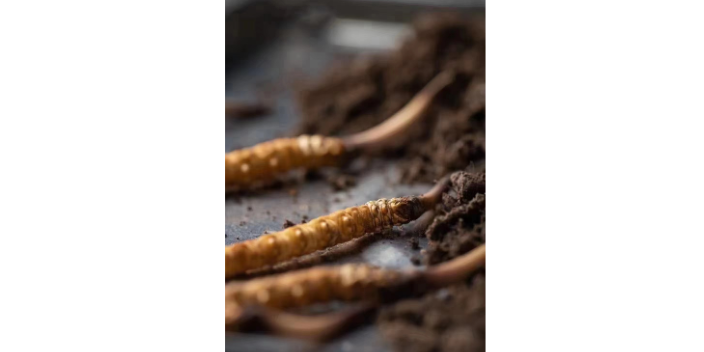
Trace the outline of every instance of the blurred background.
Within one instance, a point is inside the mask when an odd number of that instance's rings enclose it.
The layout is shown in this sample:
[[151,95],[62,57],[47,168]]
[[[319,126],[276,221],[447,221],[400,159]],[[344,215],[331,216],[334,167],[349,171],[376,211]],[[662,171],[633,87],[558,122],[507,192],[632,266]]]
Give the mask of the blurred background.
[[[458,70],[464,85],[456,90],[460,96],[470,95],[471,87],[480,86],[483,95],[483,52],[467,49],[476,38],[464,38],[464,27],[436,30],[438,23],[418,24],[418,19],[437,13],[452,13],[466,18],[483,19],[485,1],[465,0],[370,0],[306,1],[226,0],[226,152],[275,138],[308,133],[339,135],[369,128],[399,109],[439,70],[450,67]],[[447,136],[457,160],[448,160],[444,168],[427,170],[397,156],[411,155],[421,163],[427,163],[427,152],[407,148],[390,152],[384,161],[362,166],[363,174],[354,172],[309,178],[304,182],[286,184],[256,195],[226,196],[226,245],[280,230],[285,219],[297,223],[347,207],[362,204],[370,200],[423,193],[437,176],[454,169],[475,168],[483,163],[483,105],[478,108],[463,102],[448,101],[445,107],[435,107],[431,117],[475,121],[464,127],[427,125],[425,130],[436,130],[441,137],[456,127],[461,133],[456,136]],[[392,351],[400,349],[388,341],[373,323],[321,345],[257,334],[226,333],[227,351]],[[427,248],[427,241],[421,237],[418,244],[409,244],[409,239],[391,236],[365,244],[359,252],[333,260],[331,264],[361,262],[397,269],[418,266],[420,262],[419,248]],[[437,53],[424,54],[422,49],[415,50],[413,42],[401,45],[414,36],[414,26],[420,30]],[[428,149],[444,147],[430,146],[433,137],[419,133],[411,140],[427,140]],[[408,60],[418,63],[404,63],[404,50],[408,52]],[[434,346],[418,345],[420,351]],[[383,101],[376,101],[370,96],[381,96]]]
[[423,13],[448,11],[470,13],[484,10],[484,1],[474,0],[312,0],[305,1],[298,0],[226,0],[226,28],[227,68],[231,67],[234,60],[243,58],[254,53],[263,46],[272,45],[281,34],[295,28],[312,30],[307,34],[320,38],[319,45],[326,46],[331,50],[344,48],[352,52],[361,50],[388,49],[395,44],[397,37],[409,23]]
[[[290,94],[301,81],[317,77],[334,62],[347,58],[393,50],[411,30],[410,23],[423,14],[449,11],[467,14],[484,13],[484,1],[474,0],[312,0],[308,1],[288,0],[281,1],[267,0],[227,0],[226,5],[226,97],[234,98],[238,102],[265,101],[276,105],[265,121],[239,121],[226,127],[226,151],[267,140],[264,134],[282,135],[296,126],[296,111]],[[237,134],[235,130],[248,129],[247,133]],[[249,129],[252,124],[267,127]]]

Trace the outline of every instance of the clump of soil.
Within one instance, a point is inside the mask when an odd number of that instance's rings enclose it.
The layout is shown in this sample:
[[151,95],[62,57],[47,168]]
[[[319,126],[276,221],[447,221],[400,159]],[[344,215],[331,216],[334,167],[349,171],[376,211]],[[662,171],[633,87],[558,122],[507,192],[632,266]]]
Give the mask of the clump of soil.
[[442,204],[435,210],[439,213],[425,232],[426,237],[431,241],[426,251],[425,264],[432,265],[446,261],[468,252],[481,244],[485,242],[485,198],[486,179],[485,172],[478,173],[458,172],[451,175],[451,190],[443,195]]
[[303,118],[298,133],[333,135],[346,135],[362,131],[377,125],[398,111],[437,74],[445,69],[457,72],[455,81],[438,95],[423,120],[416,123],[406,135],[394,141],[394,145],[381,152],[383,156],[401,158],[402,182],[431,182],[450,172],[465,169],[473,162],[484,160],[485,52],[484,24],[482,19],[464,17],[445,13],[422,18],[414,24],[415,35],[402,44],[398,50],[387,55],[359,59],[351,63],[342,63],[331,68],[317,84],[300,90],[298,99]]
[[[483,351],[485,347],[485,296],[484,275],[482,270],[464,283],[429,293],[420,298],[401,301],[382,310],[377,321],[383,335],[400,351]],[[424,253],[424,261],[428,266],[444,262],[468,252],[485,242],[485,199],[486,179],[485,172],[478,173],[456,172],[450,176],[451,187],[443,196],[442,202],[436,208],[437,215],[424,233],[431,243]]]

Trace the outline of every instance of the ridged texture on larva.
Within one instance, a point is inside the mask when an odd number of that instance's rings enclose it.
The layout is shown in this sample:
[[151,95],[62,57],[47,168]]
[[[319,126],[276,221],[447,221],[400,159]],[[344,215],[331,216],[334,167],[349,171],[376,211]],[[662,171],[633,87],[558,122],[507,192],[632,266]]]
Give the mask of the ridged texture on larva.
[[246,149],[236,150],[226,154],[226,190],[237,190],[265,183],[288,171],[299,168],[311,169],[326,166],[333,166],[340,162],[340,157],[344,152],[344,146],[342,140],[338,138],[323,137],[318,135],[310,136],[305,135],[297,138],[282,138],[262,143]]
[[226,278],[231,276],[278,263],[336,245],[353,239],[368,233],[373,233],[412,221],[419,217],[425,210],[419,197],[402,197],[404,198],[383,199],[372,201],[360,206],[348,208],[275,233],[262,236],[256,239],[234,244],[226,247]]
[[235,282],[226,285],[225,295],[226,299],[226,322],[236,318],[243,308],[250,305],[259,305],[277,309],[299,307],[317,303],[339,300],[345,301],[364,300],[378,300],[380,296],[380,289],[394,285],[409,277],[401,272],[378,268],[363,264],[347,264],[341,266],[321,267],[293,272],[242,282]]

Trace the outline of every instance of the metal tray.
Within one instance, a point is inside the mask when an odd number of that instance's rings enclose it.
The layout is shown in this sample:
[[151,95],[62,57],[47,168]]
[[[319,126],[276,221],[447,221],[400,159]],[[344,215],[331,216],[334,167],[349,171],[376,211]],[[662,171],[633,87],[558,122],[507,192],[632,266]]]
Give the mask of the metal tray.
[[[230,37],[227,42],[229,50],[226,62],[226,97],[247,101],[266,99],[274,103],[272,114],[247,120],[226,119],[226,152],[290,134],[299,120],[295,99],[295,83],[296,79],[316,77],[334,61],[356,55],[388,49],[382,46],[403,34],[404,24],[420,12],[428,11],[429,7],[421,2],[373,1],[355,1],[307,2],[287,2],[287,6],[275,8],[277,4],[271,1],[241,2],[227,9],[229,14],[226,21]],[[336,193],[326,181],[314,181],[295,186],[296,194],[292,195],[289,188],[269,190],[253,195],[226,197],[225,242],[229,244],[257,237],[264,233],[278,231],[286,219],[299,223],[305,215],[309,219],[371,200],[424,193],[430,185],[393,185],[398,172],[391,162],[384,167],[372,170],[358,177],[356,186]],[[325,344],[318,345],[266,335],[226,333],[226,351],[298,351],[305,350],[334,351],[386,351],[391,350],[373,325],[360,328]],[[419,252],[413,249],[406,238],[385,238],[365,244],[361,251],[341,258],[334,264],[346,262],[364,262],[383,267],[399,268],[412,267],[411,258]],[[365,48],[358,45],[359,41],[349,34],[355,32],[354,26],[372,28],[379,40]],[[267,20],[256,16],[264,16],[281,21],[261,32],[259,40],[251,24]],[[464,2],[461,11],[483,10],[483,2]],[[270,6],[271,11],[247,12],[247,6]],[[451,3],[438,1],[431,9]],[[252,32],[242,31],[247,25]]]

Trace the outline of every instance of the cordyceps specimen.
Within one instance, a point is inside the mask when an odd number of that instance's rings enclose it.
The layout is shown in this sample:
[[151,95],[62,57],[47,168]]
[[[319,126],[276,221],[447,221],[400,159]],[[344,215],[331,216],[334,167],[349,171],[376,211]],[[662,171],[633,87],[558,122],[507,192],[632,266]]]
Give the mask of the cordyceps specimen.
[[343,243],[370,233],[374,233],[413,221],[432,208],[440,200],[442,193],[449,184],[449,178],[445,177],[423,196],[413,196],[372,201],[360,206],[347,208],[312,220],[307,223],[294,226],[275,233],[262,236],[255,239],[233,244],[225,248],[225,270],[226,278],[279,263]]
[[442,72],[429,83],[405,106],[393,116],[381,124],[363,132],[342,138],[304,135],[296,138],[282,138],[262,143],[246,149],[236,150],[226,154],[226,191],[237,191],[257,187],[273,180],[279,175],[295,169],[314,169],[327,166],[336,166],[345,161],[345,157],[355,153],[375,150],[384,145],[394,141],[394,137],[402,133],[427,110],[436,94],[453,80],[454,74],[450,72]]
[[[390,301],[417,292],[413,291],[436,289],[462,281],[485,263],[486,246],[482,244],[471,251],[448,262],[422,270],[412,270],[402,271],[378,268],[363,264],[350,264],[339,266],[320,267],[293,272],[242,282],[232,282],[226,285],[225,295],[226,303],[226,329],[238,329],[249,312],[253,310],[275,315],[279,310],[306,306],[313,304],[334,301],[364,301],[369,303]],[[275,327],[280,332],[291,335],[298,331],[302,337],[316,337],[314,326],[330,331],[336,323],[341,325],[346,322],[339,313],[321,317],[306,317],[291,315],[287,316],[294,326],[279,325]],[[311,328],[304,332],[300,329],[307,323]]]

